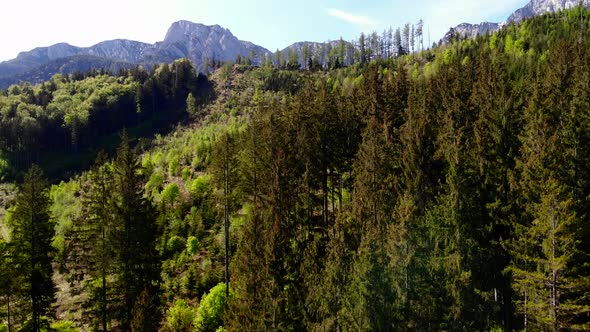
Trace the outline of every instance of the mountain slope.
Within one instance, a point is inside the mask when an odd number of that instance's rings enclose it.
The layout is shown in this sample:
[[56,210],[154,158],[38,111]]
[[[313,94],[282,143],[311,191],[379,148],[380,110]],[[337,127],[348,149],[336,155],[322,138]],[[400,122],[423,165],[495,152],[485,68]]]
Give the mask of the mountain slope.
[[0,88],[5,88],[17,82],[30,82],[34,83],[48,81],[55,73],[70,74],[77,72],[86,72],[95,69],[102,69],[116,74],[121,69],[133,68],[135,64],[129,62],[103,57],[88,55],[73,55],[52,60],[44,64],[38,66],[33,69],[26,72],[7,77],[0,77]]

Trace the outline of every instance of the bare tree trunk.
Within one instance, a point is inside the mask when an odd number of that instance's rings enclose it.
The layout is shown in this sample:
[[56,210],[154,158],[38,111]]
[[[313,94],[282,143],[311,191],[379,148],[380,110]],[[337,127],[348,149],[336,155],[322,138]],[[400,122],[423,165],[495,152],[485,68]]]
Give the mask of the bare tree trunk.
[[323,218],[324,226],[326,226],[328,222],[328,193],[328,178],[327,169],[323,169],[323,184],[322,182],[323,189],[322,187],[323,195]]
[[557,286],[557,273],[555,265],[556,253],[556,241],[555,237],[556,227],[556,220],[555,215],[552,215],[551,220],[552,233],[551,234],[552,247],[551,268],[552,272],[551,293],[552,298],[551,301],[551,308],[553,319],[553,330],[556,331],[558,327],[557,317],[558,311]]
[[7,295],[7,318],[8,328],[8,332],[12,332],[11,312],[10,301],[10,290]]
[[[225,271],[226,299],[230,298],[229,297],[229,218],[229,201],[228,197],[229,193],[229,185],[228,181],[229,171],[229,163],[227,155],[226,156],[226,163],[224,172],[225,178],[224,189],[225,209],[224,214],[225,222],[224,220],[225,250]],[[226,144],[226,154],[229,153],[229,152]]]
[[335,216],[335,186],[334,182],[335,178],[335,174],[332,174],[332,178],[331,193],[332,211],[332,215]]
[[342,206],[343,188],[343,178],[341,174],[339,176],[339,210],[342,211]]
[[[106,284],[106,279],[105,262],[103,261],[101,270],[102,274],[102,283],[101,298],[102,302],[101,306],[102,316],[102,323],[103,331],[106,332],[108,331],[107,326],[107,307]],[[104,251],[100,255],[104,255],[105,251],[105,244],[106,238],[105,229],[103,225],[102,234],[102,249]],[[102,260],[105,258],[101,256]]]

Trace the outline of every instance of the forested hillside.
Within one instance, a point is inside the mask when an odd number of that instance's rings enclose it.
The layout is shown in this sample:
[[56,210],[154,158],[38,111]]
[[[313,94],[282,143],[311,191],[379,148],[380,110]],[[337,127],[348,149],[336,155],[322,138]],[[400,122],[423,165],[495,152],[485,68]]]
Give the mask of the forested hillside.
[[148,72],[137,68],[115,76],[99,73],[55,78],[39,86],[15,85],[0,97],[0,177],[19,184],[0,186],[0,201],[6,208],[0,230],[0,330],[117,331],[437,331],[590,330],[590,65],[589,10],[577,8],[509,25],[497,33],[418,52],[403,48],[414,43],[401,41],[393,52],[378,41],[365,45],[363,35],[353,51],[355,62],[337,58],[300,69],[298,61],[265,62],[263,67],[228,63],[207,77],[196,75],[189,62],[179,61]]
[[[55,75],[50,81],[34,86],[26,84],[11,86],[0,98],[0,178],[12,179],[32,163],[42,164],[52,176],[59,177],[89,166],[98,149],[113,149],[113,140],[124,127],[131,129],[136,135],[150,137],[153,133],[165,131],[177,122],[190,116],[197,117],[198,106],[212,97],[213,91],[205,76],[197,74],[188,60],[179,60],[173,63],[157,66],[150,73],[142,67],[120,71],[117,76],[103,70],[78,73],[69,76]],[[184,112],[188,93],[192,95],[192,115]]]

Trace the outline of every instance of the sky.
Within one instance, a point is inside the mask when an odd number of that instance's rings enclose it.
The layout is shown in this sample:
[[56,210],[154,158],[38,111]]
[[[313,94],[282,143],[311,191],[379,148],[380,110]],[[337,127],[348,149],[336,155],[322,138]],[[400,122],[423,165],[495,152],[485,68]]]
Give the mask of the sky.
[[421,18],[425,21],[424,36],[425,43],[438,41],[449,28],[463,22],[476,23],[484,21],[500,22],[505,20],[512,11],[526,4],[527,0],[299,0],[101,0],[7,0],[0,10],[0,61],[15,58],[19,52],[63,42],[82,47],[91,46],[101,41],[122,38],[151,43],[162,40],[171,24],[181,19],[209,25],[218,24],[229,29],[238,39],[250,41],[273,51],[284,48],[297,41],[324,41],[342,38],[348,40],[357,39],[361,32],[380,32],[390,27],[396,28],[408,23],[415,23]]

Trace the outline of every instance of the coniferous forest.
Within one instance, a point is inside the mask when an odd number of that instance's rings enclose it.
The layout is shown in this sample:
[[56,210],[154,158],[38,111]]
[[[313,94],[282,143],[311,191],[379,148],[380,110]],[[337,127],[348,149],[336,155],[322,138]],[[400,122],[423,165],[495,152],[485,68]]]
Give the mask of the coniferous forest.
[[56,76],[41,85],[17,84],[0,94],[0,198],[0,331],[563,331],[590,330],[590,11],[580,7],[512,24],[495,33],[429,48],[415,47],[414,33],[389,46],[375,34],[366,42],[363,34],[350,52],[334,50],[326,59],[290,56],[282,62],[280,54],[257,67],[243,61],[216,65],[209,73],[199,75],[187,60],[146,69],[139,67],[114,73],[99,71]]

